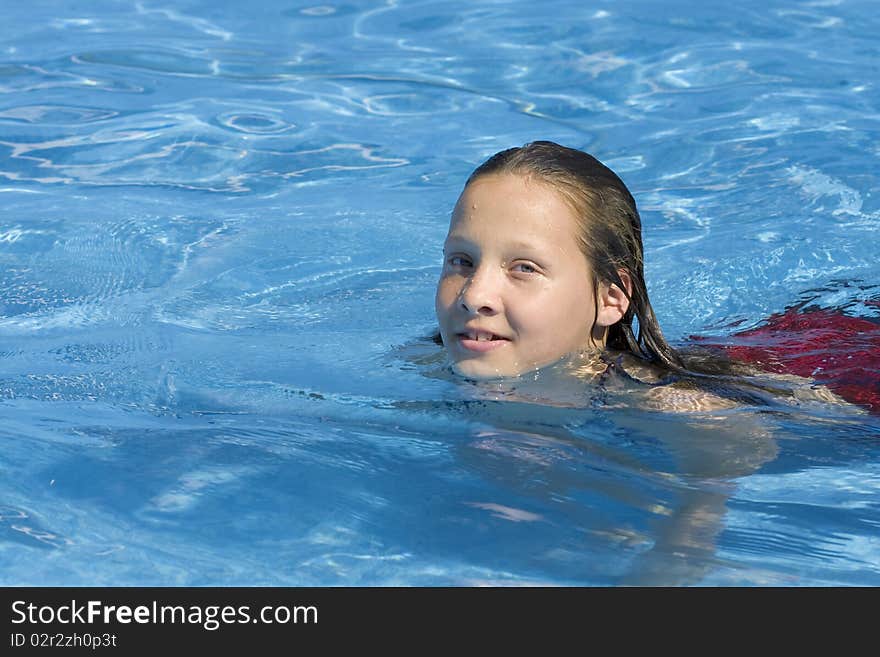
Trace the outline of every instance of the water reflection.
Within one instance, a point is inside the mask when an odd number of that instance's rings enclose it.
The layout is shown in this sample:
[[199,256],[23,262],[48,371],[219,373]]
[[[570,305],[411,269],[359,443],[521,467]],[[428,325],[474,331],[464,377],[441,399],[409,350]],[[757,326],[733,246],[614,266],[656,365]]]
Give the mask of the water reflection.
[[[696,584],[722,563],[716,556],[717,537],[724,528],[728,501],[736,490],[737,480],[756,472],[779,454],[767,409],[742,408],[700,411],[651,410],[647,402],[654,387],[634,383],[610,393],[608,387],[567,376],[565,368],[555,367],[516,380],[485,382],[456,381],[464,398],[441,409],[435,403],[433,412],[463,415],[481,427],[455,447],[458,462],[500,492],[497,499],[475,499],[468,504],[487,513],[494,522],[532,524],[532,530],[570,541],[572,531],[583,539],[586,557],[597,541],[617,548],[625,558],[622,565],[606,557],[606,565],[614,572],[598,574],[599,582],[611,575],[607,583],[656,586]],[[429,375],[457,379],[444,367],[437,367],[439,356],[426,357],[435,364]],[[532,560],[553,569],[554,550],[532,556]],[[432,404],[409,403],[400,405],[408,410],[428,410]]]

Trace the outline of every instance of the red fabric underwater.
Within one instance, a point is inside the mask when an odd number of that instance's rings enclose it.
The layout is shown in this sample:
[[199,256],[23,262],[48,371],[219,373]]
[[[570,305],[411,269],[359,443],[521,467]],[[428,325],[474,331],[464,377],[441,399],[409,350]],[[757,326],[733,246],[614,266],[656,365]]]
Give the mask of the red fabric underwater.
[[848,401],[865,407],[873,413],[880,414],[880,321],[848,316],[839,311],[823,309],[800,312],[796,309],[790,309],[781,314],[774,314],[760,327],[736,333],[722,343],[715,343],[711,338],[700,340],[704,343],[712,343],[724,350],[730,358],[755,365],[766,371],[791,374],[809,378],[824,385]]

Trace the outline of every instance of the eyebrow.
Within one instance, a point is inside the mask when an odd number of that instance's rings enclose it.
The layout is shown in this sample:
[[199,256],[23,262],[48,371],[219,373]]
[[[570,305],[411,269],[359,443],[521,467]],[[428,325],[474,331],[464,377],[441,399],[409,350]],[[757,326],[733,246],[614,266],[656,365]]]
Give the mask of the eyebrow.
[[532,243],[525,242],[521,241],[517,241],[506,245],[510,248],[516,250],[524,250],[529,251],[537,247]]
[[[449,234],[443,243],[453,243],[471,246],[477,246],[477,244],[471,240],[465,237],[453,234]],[[524,241],[515,241],[503,244],[505,247],[516,250],[531,250],[536,248],[536,244]]]
[[474,243],[470,240],[466,238],[452,234],[449,234],[444,241],[444,245],[451,243],[474,246]]

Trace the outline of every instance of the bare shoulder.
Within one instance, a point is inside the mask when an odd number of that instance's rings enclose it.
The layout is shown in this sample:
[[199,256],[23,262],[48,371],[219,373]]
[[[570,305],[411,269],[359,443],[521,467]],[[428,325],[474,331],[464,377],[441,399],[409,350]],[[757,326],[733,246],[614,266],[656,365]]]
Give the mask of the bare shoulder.
[[736,402],[696,386],[678,381],[669,382],[669,373],[664,369],[636,358],[628,354],[623,354],[618,357],[621,366],[629,377],[649,386],[642,393],[642,398],[638,400],[644,407],[653,410],[680,412],[701,412],[730,409],[739,406]]
[[[618,361],[628,376],[649,385],[640,402],[650,409],[677,412],[702,412],[737,408],[741,403],[687,380],[670,378],[664,369],[626,354],[618,357]],[[836,394],[829,388],[810,379],[794,375],[763,372],[743,377],[742,383],[746,388],[754,386],[778,397],[780,402],[801,405],[832,405],[846,412],[860,414],[866,412]]]
[[644,403],[646,407],[655,410],[679,412],[700,412],[730,409],[737,407],[738,403],[708,391],[689,387],[684,387],[674,384],[653,386],[646,392]]
[[861,413],[862,409],[852,404],[832,391],[826,386],[807,378],[789,374],[773,374],[762,375],[767,379],[785,384],[791,392],[793,399],[797,402],[831,404],[846,407],[852,411]]

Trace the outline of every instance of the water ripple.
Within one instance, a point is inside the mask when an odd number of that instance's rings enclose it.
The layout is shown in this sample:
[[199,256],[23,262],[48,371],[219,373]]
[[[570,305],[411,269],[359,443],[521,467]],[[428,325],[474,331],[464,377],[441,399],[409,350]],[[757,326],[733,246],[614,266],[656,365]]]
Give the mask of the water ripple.
[[224,41],[229,41],[234,37],[234,33],[221,28],[212,22],[205,19],[184,14],[172,9],[147,7],[141,2],[134,4],[138,14],[146,16],[155,15],[161,16],[174,23],[182,24],[204,34],[222,39]]
[[[276,185],[284,179],[310,177],[343,172],[404,166],[409,160],[380,154],[383,149],[368,144],[338,143],[312,147],[293,137],[289,143],[243,141],[252,136],[266,139],[295,131],[295,124],[262,112],[229,112],[219,115],[212,123],[204,121],[187,106],[171,111],[101,120],[95,132],[35,140],[36,134],[21,128],[15,141],[9,135],[0,143],[8,152],[5,170],[0,171],[0,176],[21,182],[105,185],[163,186],[241,193],[255,186]],[[241,134],[239,140],[230,134]]]
[[276,134],[289,131],[297,128],[294,124],[285,122],[277,117],[262,113],[252,112],[248,113],[225,113],[217,116],[215,120],[218,124],[239,132],[250,134]]
[[[709,582],[876,582],[878,545],[876,422],[813,416],[810,408],[751,418],[781,445],[775,461],[730,483],[694,478],[691,462],[730,455],[731,443],[697,421],[617,409],[590,412],[479,397],[463,382],[439,375],[442,353],[432,342],[419,359],[400,356],[415,337],[435,328],[431,301],[448,213],[463,180],[477,162],[502,148],[543,137],[589,150],[620,172],[641,204],[651,296],[668,337],[752,325],[795,302],[829,304],[876,317],[877,156],[877,14],[864,2],[698,4],[669,0],[659,12],[646,0],[592,7],[573,0],[547,4],[525,2],[250,3],[245,13],[231,3],[96,0],[91,3],[6,3],[0,67],[0,343],[4,500],[0,521],[5,571],[34,584],[121,583],[615,583],[636,558],[655,551],[661,568],[675,564],[677,544],[657,547],[671,533],[689,540],[706,528],[707,544],[690,556]],[[718,502],[711,509],[686,502],[705,493]]]
[[106,67],[124,67],[159,72],[165,75],[176,75],[189,77],[206,76],[214,75],[215,71],[212,59],[194,56],[178,51],[142,50],[124,49],[126,50],[84,52],[71,57],[72,62],[79,65],[88,64]]
[[54,327],[94,324],[113,318],[120,323],[140,323],[152,310],[150,302],[154,291],[185,270],[187,259],[200,242],[219,229],[215,220],[179,216],[170,222],[142,216],[119,220],[112,218],[102,223],[94,216],[88,230],[79,230],[75,222],[45,221],[25,230],[17,226],[3,232],[10,245],[24,256],[19,266],[5,268],[0,275],[0,331],[7,333],[49,330]]
[[75,125],[92,123],[112,119],[120,114],[115,111],[105,109],[54,105],[34,105],[32,106],[19,106],[0,111],[0,121],[20,122],[44,125]]
[[0,541],[18,543],[30,547],[53,548],[61,548],[71,545],[70,540],[45,527],[27,511],[15,507],[3,506],[0,510]]

